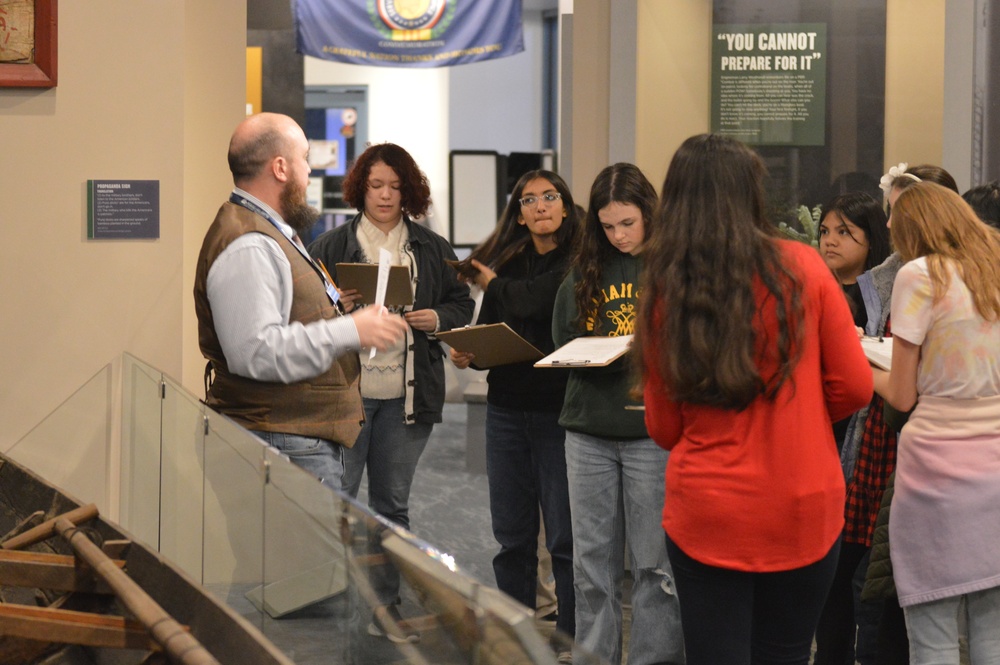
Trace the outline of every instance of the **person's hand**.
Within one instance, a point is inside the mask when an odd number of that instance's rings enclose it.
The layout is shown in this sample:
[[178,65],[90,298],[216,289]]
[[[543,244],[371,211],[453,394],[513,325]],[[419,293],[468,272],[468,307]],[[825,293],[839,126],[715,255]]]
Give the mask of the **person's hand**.
[[363,295],[355,289],[343,289],[345,290],[338,289],[338,294],[339,292],[341,302],[345,312],[351,313],[356,305],[356,303]]
[[859,339],[863,338],[864,336],[864,330],[862,327],[856,326],[855,325],[855,329],[858,335]]
[[351,314],[358,332],[359,340],[362,348],[375,348],[379,351],[384,351],[406,334],[407,324],[400,316],[390,314],[384,307],[371,306],[362,308]]
[[429,333],[435,332],[438,324],[438,319],[434,309],[427,309],[415,310],[404,313],[405,321],[414,329]]
[[454,365],[459,369],[463,369],[468,368],[475,357],[474,354],[467,352],[460,352],[450,348],[450,358]]
[[490,281],[497,277],[497,274],[490,268],[481,262],[475,259],[471,259],[471,264],[480,271],[478,273],[473,280],[477,286],[485,292]]

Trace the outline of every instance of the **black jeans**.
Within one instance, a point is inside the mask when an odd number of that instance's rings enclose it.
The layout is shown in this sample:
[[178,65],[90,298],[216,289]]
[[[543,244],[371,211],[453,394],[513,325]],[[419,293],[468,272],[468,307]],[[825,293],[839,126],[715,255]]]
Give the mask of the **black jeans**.
[[873,665],[875,660],[877,632],[883,605],[879,602],[864,602],[860,600],[860,592],[867,571],[870,548],[858,543],[842,543],[836,574],[825,604],[816,633],[816,651],[814,665],[854,665],[855,661],[865,665]]
[[565,430],[558,424],[559,412],[519,410],[487,404],[486,431],[487,470],[493,533],[501,548],[493,563],[498,588],[530,609],[535,607],[537,575],[537,547],[539,528],[539,504],[544,522],[547,548],[551,556],[558,604],[557,629],[573,638],[575,631],[575,604],[573,572],[573,543],[565,449]]
[[687,665],[807,665],[810,655],[812,640],[837,564],[840,544],[839,539],[825,556],[816,563],[788,571],[761,573],[738,571],[703,564],[688,556],[667,537],[668,554],[674,571],[686,649]]

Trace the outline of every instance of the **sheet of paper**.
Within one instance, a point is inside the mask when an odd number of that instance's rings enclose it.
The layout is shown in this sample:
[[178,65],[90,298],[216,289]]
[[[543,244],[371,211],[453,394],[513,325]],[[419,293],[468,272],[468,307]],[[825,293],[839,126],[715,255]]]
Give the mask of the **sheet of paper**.
[[535,367],[569,367],[606,366],[622,355],[626,353],[632,341],[633,335],[625,335],[614,337],[592,336],[577,337],[536,363]]
[[[376,294],[374,306],[380,310],[384,309],[384,305],[392,259],[390,253],[384,248],[379,249],[379,264],[378,275],[376,285]],[[373,359],[376,352],[375,347],[371,347],[369,360]]]
[[866,356],[871,363],[876,366],[887,371],[890,370],[891,365],[893,342],[892,337],[886,337],[882,338],[865,336],[861,340],[861,344]]

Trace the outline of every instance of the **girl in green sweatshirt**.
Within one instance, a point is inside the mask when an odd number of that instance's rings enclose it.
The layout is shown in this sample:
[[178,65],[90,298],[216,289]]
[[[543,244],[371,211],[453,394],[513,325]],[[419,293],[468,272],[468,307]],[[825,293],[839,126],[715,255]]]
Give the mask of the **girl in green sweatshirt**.
[[[622,661],[622,591],[625,543],[629,549],[632,577],[632,619],[628,664],[685,662],[678,603],[675,595],[660,517],[664,498],[664,473],[668,453],[655,444],[646,431],[642,407],[628,396],[633,383],[630,360],[627,355],[604,367],[571,368],[560,420],[567,433],[565,445],[573,532],[576,609],[576,641],[585,649],[615,665]],[[592,185],[589,207],[571,264],[575,267],[564,280],[556,296],[552,328],[556,347],[584,335],[615,336],[632,334],[641,290],[637,279],[641,270],[640,253],[657,199],[654,188],[636,166],[620,162],[603,170]]]

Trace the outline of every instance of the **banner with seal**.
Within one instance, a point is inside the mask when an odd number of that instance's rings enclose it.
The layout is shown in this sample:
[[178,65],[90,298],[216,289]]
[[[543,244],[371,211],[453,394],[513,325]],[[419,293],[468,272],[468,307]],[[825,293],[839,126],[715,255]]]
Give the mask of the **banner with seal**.
[[401,67],[443,67],[514,55],[524,51],[520,0],[297,0],[294,8],[298,51],[303,54],[334,61],[356,64]]

